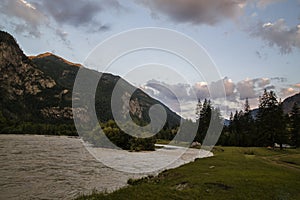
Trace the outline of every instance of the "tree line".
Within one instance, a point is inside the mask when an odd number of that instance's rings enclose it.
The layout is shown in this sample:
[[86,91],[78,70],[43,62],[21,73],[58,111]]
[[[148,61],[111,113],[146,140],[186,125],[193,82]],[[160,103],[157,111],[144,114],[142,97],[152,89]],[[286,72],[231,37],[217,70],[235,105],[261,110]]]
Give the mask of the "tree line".
[[229,126],[225,126],[218,143],[219,145],[232,146],[241,146],[245,147],[250,146],[269,146],[274,148],[276,142],[282,149],[284,144],[288,144],[295,147],[300,147],[300,111],[299,106],[295,103],[290,114],[284,114],[282,107],[282,103],[276,96],[275,92],[265,90],[262,96],[259,97],[259,102],[257,114],[250,110],[248,99],[245,100],[244,109],[239,111],[236,111],[235,114],[231,113]]
[[[284,143],[296,147],[300,147],[300,107],[295,103],[290,114],[283,114],[282,101],[278,100],[276,94],[272,91],[265,90],[262,96],[259,97],[259,102],[257,114],[254,114],[254,111],[250,109],[248,99],[245,100],[244,109],[230,114],[230,124],[224,127],[217,144],[225,146],[240,146],[244,147],[253,146],[267,146],[274,147],[276,142],[282,148]],[[123,149],[136,151],[145,150],[154,150],[154,145],[157,139],[167,140],[169,141],[175,138],[180,142],[198,142],[202,144],[209,128],[211,120],[218,123],[222,123],[222,118],[219,109],[214,107],[210,100],[205,99],[203,103],[199,100],[196,107],[196,121],[188,120],[182,120],[181,127],[170,127],[168,123],[154,136],[141,138],[132,136],[122,131],[112,119],[105,122],[99,122],[100,125],[93,130],[88,130],[83,137],[89,142],[96,146],[106,147],[107,144],[103,134],[99,134],[101,131],[115,145]],[[20,122],[12,120],[7,120],[0,111],[0,134],[37,134],[60,135],[77,135],[76,129],[73,123],[64,123],[48,124],[29,122]],[[140,133],[142,136],[148,133],[146,129]],[[134,131],[134,127],[127,128]],[[147,124],[139,124],[144,127]],[[196,132],[195,136],[190,134]],[[185,128],[185,132],[181,131]]]
[[53,135],[59,135],[76,136],[78,135],[75,127],[73,123],[45,123],[25,121],[19,121],[11,119],[8,119],[4,117],[1,111],[0,112],[0,134],[22,134]]

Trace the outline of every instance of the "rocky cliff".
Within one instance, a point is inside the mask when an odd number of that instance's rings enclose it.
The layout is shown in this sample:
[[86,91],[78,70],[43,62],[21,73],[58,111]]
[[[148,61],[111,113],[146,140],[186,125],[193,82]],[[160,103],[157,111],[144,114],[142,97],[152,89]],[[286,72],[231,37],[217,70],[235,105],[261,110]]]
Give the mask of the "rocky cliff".
[[[53,123],[73,123],[72,108],[72,90],[76,75],[81,65],[70,62],[54,54],[48,53],[28,57],[24,54],[15,40],[10,34],[0,31],[0,95],[1,93],[0,107],[1,111],[6,118],[21,121],[25,121]],[[96,110],[99,121],[104,122],[113,119],[110,107],[112,91],[116,83],[121,79],[125,88],[133,88],[133,86],[118,76],[104,73],[99,83],[96,94]],[[164,106],[167,113],[169,126],[175,126],[179,124],[181,118],[160,102],[152,98],[141,90],[135,88],[136,90],[129,104],[129,110],[132,117],[143,122],[149,122],[148,112],[150,107],[155,104],[160,104]],[[83,108],[77,112],[85,112]]]
[[[0,92],[2,97],[0,102],[1,110],[6,117],[18,120],[24,120],[29,121],[37,119],[41,119],[62,118],[55,115],[48,114],[48,116],[44,115],[43,110],[51,110],[52,106],[59,107],[59,95],[63,90],[63,88],[58,87],[54,79],[48,76],[35,65],[22,51],[13,37],[7,33],[0,31]],[[51,101],[48,101],[49,95],[51,93]],[[71,115],[67,117],[70,119]]]

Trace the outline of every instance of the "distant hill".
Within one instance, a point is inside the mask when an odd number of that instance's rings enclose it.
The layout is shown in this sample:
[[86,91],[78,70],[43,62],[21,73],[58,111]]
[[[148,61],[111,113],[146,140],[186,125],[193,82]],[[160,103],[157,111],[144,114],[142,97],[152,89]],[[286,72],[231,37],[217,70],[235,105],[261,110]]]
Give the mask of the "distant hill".
[[[282,106],[284,114],[290,114],[292,110],[292,108],[295,102],[296,103],[299,105],[300,105],[300,93],[299,93],[297,94],[296,94],[292,96],[287,98],[282,102]],[[258,113],[259,109],[257,108],[250,111],[252,117],[255,119]]]
[[283,110],[285,114],[287,114],[291,113],[293,105],[295,104],[293,103],[298,103],[296,104],[300,105],[300,93],[296,94],[290,97],[286,98],[283,102]]
[[[68,61],[56,55],[50,53],[46,53],[36,56],[32,56],[28,57],[24,54],[15,40],[10,34],[0,31],[0,93],[1,97],[0,104],[0,110],[4,116],[8,119],[19,121],[24,121],[48,123],[73,123],[72,106],[72,94],[73,86],[78,70],[83,66]],[[104,73],[98,85],[96,96],[96,110],[98,118],[101,122],[105,122],[113,118],[110,107],[112,91],[117,81],[121,79],[126,88],[132,88],[134,87],[120,77],[108,73]],[[150,107],[155,104],[161,104],[165,109],[168,117],[167,121],[168,127],[179,125],[181,117],[157,100],[151,97],[140,89],[134,88],[135,92],[130,101],[135,101],[131,105],[130,114],[135,118],[143,122],[149,122],[148,112]]]

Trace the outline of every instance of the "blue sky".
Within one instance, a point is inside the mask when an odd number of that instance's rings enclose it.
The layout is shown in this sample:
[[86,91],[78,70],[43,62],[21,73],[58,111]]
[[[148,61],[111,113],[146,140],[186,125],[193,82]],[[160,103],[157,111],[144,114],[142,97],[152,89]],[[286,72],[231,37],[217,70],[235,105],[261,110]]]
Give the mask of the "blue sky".
[[[257,99],[265,87],[275,90],[278,96],[283,99],[300,91],[300,0],[210,0],[95,0],[1,0],[0,5],[0,29],[7,31],[13,35],[27,55],[35,55],[45,52],[52,52],[74,62],[83,63],[88,54],[98,44],[114,34],[134,28],[151,27],[157,27],[166,28],[178,31],[192,38],[205,48],[219,70],[224,83],[228,100],[228,112],[241,108],[245,98],[249,97],[252,107],[257,106]],[[185,89],[195,88],[200,91],[205,90],[204,80],[193,80],[189,86],[183,88],[182,83],[167,83],[162,80],[155,80],[155,76],[150,78],[172,88]],[[148,79],[143,83],[138,81],[137,86],[144,89],[155,97],[163,99],[166,104],[172,104],[172,101],[165,97],[163,91],[157,91],[158,88],[147,87]],[[192,110],[194,103],[187,100],[183,110]],[[111,72],[118,74],[118,66],[116,70]],[[192,76],[191,71],[184,76]]]

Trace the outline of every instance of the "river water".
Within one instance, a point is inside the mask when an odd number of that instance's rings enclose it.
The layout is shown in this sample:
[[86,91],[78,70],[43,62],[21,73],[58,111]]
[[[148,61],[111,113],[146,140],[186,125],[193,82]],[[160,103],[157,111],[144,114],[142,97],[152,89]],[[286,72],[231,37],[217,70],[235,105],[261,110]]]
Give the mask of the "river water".
[[[112,191],[118,188],[125,186],[129,178],[137,178],[143,176],[143,174],[135,174],[118,171],[106,166],[94,158],[86,149],[83,144],[82,140],[73,137],[59,136],[27,135],[0,135],[0,199],[73,199],[81,194],[90,194],[93,190],[102,191]],[[199,154],[199,150],[193,149],[180,160],[165,168],[173,168],[183,164],[194,160],[195,156]],[[95,151],[107,156],[113,155],[112,150],[100,149],[96,149]],[[162,156],[173,155],[173,150],[161,150]],[[206,154],[200,157],[212,156],[210,154]]]

